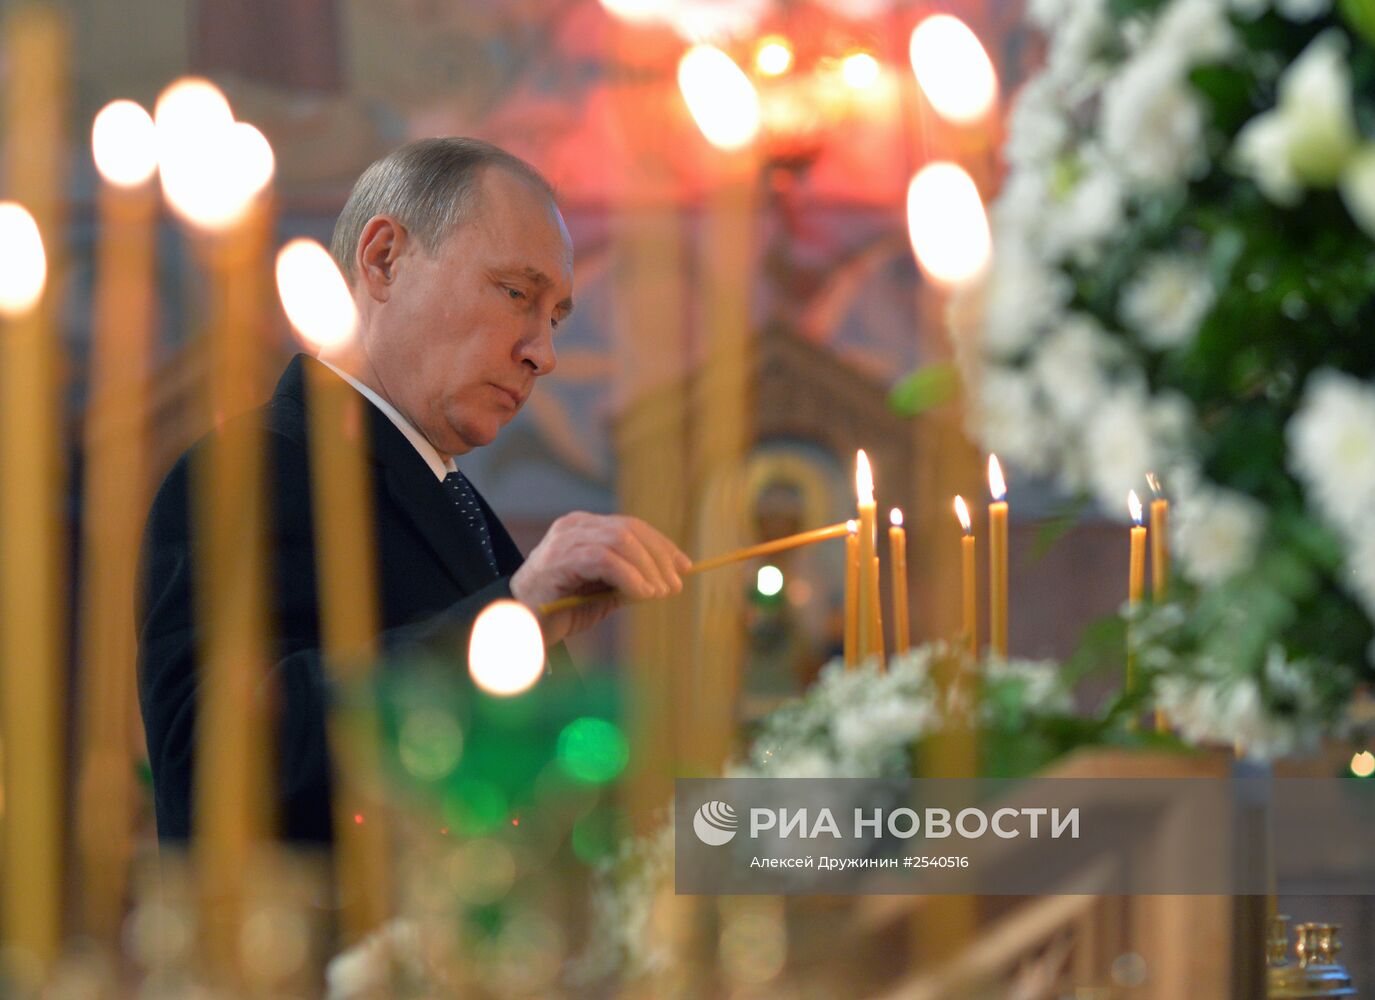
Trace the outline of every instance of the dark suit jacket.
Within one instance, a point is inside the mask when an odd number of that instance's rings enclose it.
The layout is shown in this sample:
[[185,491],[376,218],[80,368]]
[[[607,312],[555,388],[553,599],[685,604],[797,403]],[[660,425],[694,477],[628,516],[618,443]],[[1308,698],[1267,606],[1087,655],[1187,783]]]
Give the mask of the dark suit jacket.
[[[154,500],[144,534],[138,616],[140,699],[153,777],[159,837],[165,840],[184,840],[191,832],[198,676],[191,510],[192,469],[224,433],[255,433],[269,457],[268,494],[271,506],[269,599],[276,646],[270,680],[280,722],[277,749],[278,815],[283,836],[293,840],[327,841],[331,838],[330,765],[324,719],[331,688],[321,659],[308,431],[306,366],[321,363],[299,354],[286,369],[270,402],[197,443],[169,472]],[[463,530],[450,498],[415,448],[380,410],[366,402],[373,470],[381,649],[388,653],[440,647],[450,656],[466,647],[466,635],[477,613],[493,600],[510,596],[509,581],[523,557],[485,500],[481,506],[491,531],[500,577],[495,580],[483,556]]]

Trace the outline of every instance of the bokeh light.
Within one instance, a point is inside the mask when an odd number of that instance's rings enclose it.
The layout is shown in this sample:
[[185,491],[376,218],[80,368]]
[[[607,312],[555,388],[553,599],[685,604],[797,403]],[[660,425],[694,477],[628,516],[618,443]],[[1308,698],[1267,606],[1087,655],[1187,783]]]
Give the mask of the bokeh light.
[[845,57],[842,63],[842,75],[848,85],[854,89],[861,90],[870,88],[877,82],[880,74],[880,65],[874,56],[866,52],[855,52]]
[[793,61],[793,52],[786,39],[779,36],[771,36],[761,41],[756,53],[755,62],[757,70],[762,74],[768,76],[777,76],[787,72]]
[[407,771],[422,781],[437,781],[447,776],[457,767],[463,752],[463,733],[457,721],[447,711],[432,707],[420,707],[409,712],[402,723],[398,739],[398,755],[402,765]]
[[488,838],[478,838],[459,845],[445,862],[443,874],[454,895],[460,900],[471,905],[485,905],[497,902],[509,892],[515,880],[517,872],[516,860],[510,849],[496,840]]
[[0,315],[13,318],[27,313],[37,305],[42,296],[46,282],[46,257],[43,241],[35,220],[26,208],[13,201],[2,201],[0,205]]
[[910,181],[907,197],[907,216],[910,241],[918,263],[931,278],[943,284],[960,286],[982,274],[990,259],[992,247],[989,225],[979,193],[971,177],[958,165],[944,161],[927,164]]
[[592,717],[580,717],[567,724],[560,733],[557,743],[557,753],[560,764],[573,777],[589,783],[603,783],[614,779],[625,767],[629,758],[628,743],[618,727],[608,721]]
[[506,820],[509,804],[502,790],[490,782],[476,778],[464,778],[455,780],[447,787],[442,804],[442,813],[447,824],[462,835],[471,836],[486,833],[502,825]]
[[299,238],[289,242],[279,251],[276,262],[276,279],[280,299],[290,324],[307,345],[314,348],[335,348],[350,342],[357,330],[357,312],[349,289],[333,258],[323,246],[313,239]]
[[1375,774],[1375,754],[1368,750],[1353,754],[1350,765],[1350,770],[1355,777],[1365,778]]
[[909,54],[919,85],[938,114],[957,123],[972,123],[987,114],[996,100],[998,88],[996,76],[991,60],[979,39],[961,20],[949,14],[936,14],[926,18],[914,29],[910,39]]
[[499,600],[488,605],[479,615],[473,627],[468,651],[469,671],[478,687],[490,694],[501,696],[517,695],[533,686],[542,674],[546,653],[538,620],[529,608],[515,600]]
[[677,77],[681,93],[696,124],[710,143],[724,150],[739,149],[751,142],[759,130],[761,118],[758,94],[747,76],[726,53],[710,45],[695,45],[683,56],[679,64]]
[[149,181],[157,170],[157,141],[153,119],[141,105],[129,100],[115,100],[106,105],[96,116],[92,125],[92,152],[96,168],[106,182],[124,188],[136,187]]
[[782,591],[784,584],[784,575],[778,567],[771,565],[766,565],[759,568],[756,577],[756,588],[759,594],[768,597],[776,596]]

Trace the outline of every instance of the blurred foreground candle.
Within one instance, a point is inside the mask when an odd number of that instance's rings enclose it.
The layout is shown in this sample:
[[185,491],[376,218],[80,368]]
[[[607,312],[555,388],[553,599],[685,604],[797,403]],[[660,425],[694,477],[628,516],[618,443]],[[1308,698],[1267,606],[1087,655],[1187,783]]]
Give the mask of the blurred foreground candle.
[[987,216],[977,186],[967,172],[957,164],[939,161],[925,165],[911,180],[908,187],[906,208],[909,239],[917,262],[925,274],[939,285],[961,286],[977,278],[985,271],[992,254],[992,238]]
[[[203,675],[199,692],[197,772],[193,846],[206,955],[216,975],[229,987],[242,983],[244,957],[240,942],[255,845],[265,841],[273,825],[269,773],[271,732],[261,689],[268,675],[270,648],[266,593],[268,562],[264,442],[248,428],[222,434],[193,473],[192,521],[197,542],[196,608],[203,626]],[[273,155],[263,136],[249,124],[233,121],[225,98],[207,81],[192,79],[174,82],[158,100],[155,117],[162,187],[173,210],[193,228],[193,246],[207,272],[206,332],[209,362],[208,413],[217,425],[258,403],[259,370],[266,355],[270,213],[265,192],[273,173]]]
[[1006,657],[1008,652],[1008,504],[1006,500],[1007,487],[1000,465],[995,455],[990,454],[988,465],[989,488],[992,499],[988,507],[990,568],[990,647],[997,656]]
[[906,534],[903,525],[903,515],[901,509],[893,508],[890,513],[889,541],[890,545],[890,572],[892,576],[892,586],[891,591],[893,608],[895,636],[895,653],[902,654],[910,648],[910,631],[907,580]]
[[858,524],[855,520],[847,521],[844,605],[844,661],[847,668],[856,667],[858,660],[858,599],[860,567]]
[[1164,496],[1159,480],[1153,473],[1147,473],[1147,479],[1153,494],[1153,499],[1150,506],[1150,533],[1153,600],[1157,603],[1162,603],[1167,599],[1169,579],[1170,561],[1168,534],[1169,502]]
[[[366,401],[355,389],[322,364],[306,366],[313,503],[322,646],[325,663],[346,691],[356,689],[366,681],[375,660],[378,622],[375,553],[368,541],[374,536],[369,471]],[[356,941],[383,924],[390,914],[386,815],[375,748],[381,739],[375,716],[356,699],[346,699],[329,713],[328,728],[336,772],[334,796],[335,862],[346,938]],[[321,353],[346,348],[356,335],[357,317],[351,294],[329,251],[311,239],[295,239],[281,249],[276,259],[276,281],[284,312],[306,346]],[[370,817],[364,825],[353,821],[358,813]]]
[[61,713],[63,668],[59,642],[59,572],[54,514],[62,505],[52,474],[58,467],[58,406],[54,378],[57,342],[41,304],[47,280],[47,262],[42,236],[31,212],[13,201],[0,202],[0,409],[0,538],[5,545],[0,567],[0,708],[4,747],[3,928],[5,945],[23,955],[32,969],[45,974],[57,958],[61,936],[61,862],[64,836]]
[[980,120],[993,108],[998,92],[997,77],[991,60],[977,36],[962,20],[949,14],[933,14],[925,18],[914,28],[909,41],[909,57],[919,86],[938,114],[958,124],[971,124]]
[[972,529],[972,522],[966,503],[958,494],[954,499],[953,507],[962,530],[961,545],[961,574],[962,628],[969,653],[972,659],[978,657],[977,609],[976,600],[977,587],[975,538]]
[[876,525],[877,518],[872,469],[866,453],[861,448],[857,453],[855,478],[858,508],[859,538],[859,566],[860,580],[858,610],[859,643],[858,650],[861,658],[876,656],[881,660],[883,656],[883,640],[881,620]]
[[761,116],[758,94],[748,77],[726,53],[712,45],[698,44],[688,50],[679,61],[677,76],[680,91],[692,117],[708,141],[722,150],[741,149],[753,141],[760,128]]
[[84,929],[107,943],[116,943],[121,925],[136,810],[130,704],[136,681],[133,609],[127,591],[137,572],[137,553],[148,496],[146,389],[153,332],[157,193],[152,181],[157,169],[153,119],[138,103],[119,99],[105,106],[92,121],[92,155],[102,182],[98,192],[98,227],[89,391],[84,438],[83,562],[81,605],[82,633],[77,845],[82,870]]
[[[1133,489],[1128,495],[1128,504],[1129,512],[1134,523],[1130,530],[1129,575],[1129,607],[1134,612],[1139,606],[1144,595],[1146,528],[1142,525],[1143,513],[1142,505],[1136,493]],[[1126,684],[1129,692],[1135,684],[1134,669],[1134,657],[1129,648],[1127,660],[1127,673]]]

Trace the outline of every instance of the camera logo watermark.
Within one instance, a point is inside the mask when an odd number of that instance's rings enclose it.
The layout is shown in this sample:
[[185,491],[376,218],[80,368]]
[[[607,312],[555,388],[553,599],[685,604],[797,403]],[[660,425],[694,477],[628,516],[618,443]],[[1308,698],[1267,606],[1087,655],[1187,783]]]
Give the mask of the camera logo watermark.
[[735,837],[738,827],[738,820],[734,808],[723,800],[713,800],[703,804],[696,812],[693,821],[693,828],[698,839],[708,846],[721,846],[729,842]]

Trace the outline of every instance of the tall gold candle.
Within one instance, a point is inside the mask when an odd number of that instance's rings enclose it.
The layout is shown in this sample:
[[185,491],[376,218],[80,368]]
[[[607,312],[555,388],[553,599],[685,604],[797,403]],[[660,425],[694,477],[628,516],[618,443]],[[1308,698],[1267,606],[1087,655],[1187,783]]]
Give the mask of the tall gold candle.
[[859,518],[859,565],[860,579],[858,613],[859,627],[859,654],[862,658],[875,657],[882,659],[884,646],[881,622],[880,595],[877,550],[877,517],[872,470],[866,453],[861,448],[857,454],[855,476]]
[[[1134,610],[1138,607],[1144,595],[1146,536],[1147,532],[1142,523],[1142,506],[1134,489],[1128,496],[1128,508],[1134,523],[1130,530],[1129,578],[1128,597],[1130,608]],[[1135,670],[1134,657],[1129,651],[1127,661],[1126,689],[1131,690],[1135,683]]]
[[89,395],[84,438],[85,464],[81,614],[79,773],[76,801],[77,852],[81,868],[84,930],[113,945],[121,929],[136,810],[131,703],[136,686],[135,628],[128,586],[136,577],[137,554],[147,503],[148,459],[145,402],[153,333],[157,194],[152,181],[156,165],[152,118],[141,106],[123,99],[107,105],[94,119],[91,150],[102,181],[98,191],[98,235]]
[[[367,448],[365,399],[324,365],[306,367],[322,649],[326,666],[346,685],[355,686],[367,678],[375,660],[378,622],[375,553],[369,541],[374,534]],[[384,923],[390,913],[387,830],[376,750],[380,737],[374,712],[347,702],[330,713],[328,729],[336,771],[334,793],[335,862],[346,938],[355,942]],[[345,349],[356,333],[357,319],[349,289],[327,250],[315,241],[297,238],[278,253],[276,271],[279,294],[290,323],[310,348],[326,351]]]
[[910,628],[907,577],[907,542],[902,511],[894,507],[890,513],[889,543],[890,547],[891,596],[893,608],[895,653],[902,654],[910,648]]
[[990,570],[989,582],[990,598],[990,647],[995,655],[1006,657],[1008,652],[1008,504],[1006,500],[1006,483],[996,455],[989,455],[988,476],[992,502],[988,505]]
[[967,649],[971,658],[978,658],[976,546],[972,528],[972,522],[966,503],[958,494],[954,499],[953,507],[962,530],[961,545],[961,573],[962,629]]
[[4,741],[3,905],[3,943],[26,955],[36,973],[50,971],[58,955],[62,931],[63,856],[66,837],[64,727],[66,606],[62,379],[63,361],[59,331],[63,247],[58,235],[65,231],[65,175],[72,141],[68,135],[69,30],[61,4],[10,4],[4,31],[4,171],[6,193],[26,207],[8,205],[0,229],[0,399],[0,654],[0,727]]
[[[196,546],[195,604],[202,634],[192,851],[200,897],[203,952],[215,978],[228,988],[243,988],[242,926],[256,870],[256,850],[273,828],[270,759],[271,730],[261,689],[269,668],[267,512],[265,508],[266,455],[260,437],[243,432],[222,435],[192,474],[192,523]],[[266,190],[274,169],[273,155],[263,136],[249,124],[234,121],[225,97],[207,81],[191,79],[176,82],[159,97],[155,118],[158,135],[160,179],[170,205],[194,230],[193,246],[207,274],[206,332],[210,375],[207,401],[212,419],[219,424],[259,403],[270,292],[268,258],[272,211]]]
[[1154,497],[1150,505],[1150,527],[1151,567],[1153,599],[1157,603],[1162,603],[1167,599],[1169,582],[1170,560],[1168,533],[1169,502],[1163,495],[1158,478],[1153,474],[1147,474],[1147,478],[1152,490]]
[[856,521],[850,520],[847,525],[846,546],[844,606],[844,662],[847,667],[852,668],[857,665],[858,660],[859,582],[859,552],[858,525]]

